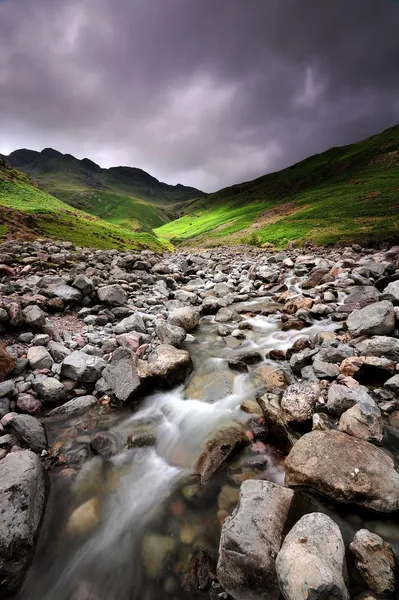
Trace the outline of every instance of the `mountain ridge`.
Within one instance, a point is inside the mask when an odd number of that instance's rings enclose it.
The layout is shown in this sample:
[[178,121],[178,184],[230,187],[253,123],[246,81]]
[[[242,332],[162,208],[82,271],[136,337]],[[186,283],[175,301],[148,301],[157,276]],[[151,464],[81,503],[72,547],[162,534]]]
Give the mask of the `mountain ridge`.
[[210,246],[241,243],[250,243],[256,245],[270,244],[281,247],[292,241],[302,242],[307,241],[323,244],[362,239],[372,242],[388,237],[397,241],[399,236],[399,124],[380,133],[346,146],[336,147],[309,157],[282,170],[264,175],[253,180],[233,185],[189,203],[179,213],[179,218],[155,229],[155,234],[170,240],[175,244]]
[[44,191],[27,175],[12,167],[0,155],[0,239],[16,239],[33,240],[37,238],[51,238],[57,240],[69,241],[80,246],[90,246],[103,249],[112,248],[122,250],[147,248],[160,251],[170,247],[154,235],[146,232],[136,233],[124,228],[105,221],[68,205]]
[[70,154],[64,154],[52,148],[44,148],[41,152],[28,149],[19,149],[4,157],[9,164],[28,175],[50,194],[74,207],[134,231],[144,231],[151,232],[153,227],[159,226],[169,221],[177,207],[205,195],[201,190],[180,184],[170,185],[160,181],[145,171],[136,167],[120,166],[103,168],[89,158],[78,159]]

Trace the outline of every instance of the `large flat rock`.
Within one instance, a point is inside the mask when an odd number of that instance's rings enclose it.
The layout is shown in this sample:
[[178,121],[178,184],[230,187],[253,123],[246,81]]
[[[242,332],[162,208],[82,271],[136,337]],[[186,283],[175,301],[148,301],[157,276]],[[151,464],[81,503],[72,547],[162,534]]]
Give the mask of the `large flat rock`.
[[366,441],[358,439],[338,431],[313,431],[306,434],[296,442],[285,462],[286,475],[285,482],[289,487],[306,486],[339,502],[351,503],[382,512],[394,512],[399,510],[399,475],[394,466],[392,459],[384,452]]

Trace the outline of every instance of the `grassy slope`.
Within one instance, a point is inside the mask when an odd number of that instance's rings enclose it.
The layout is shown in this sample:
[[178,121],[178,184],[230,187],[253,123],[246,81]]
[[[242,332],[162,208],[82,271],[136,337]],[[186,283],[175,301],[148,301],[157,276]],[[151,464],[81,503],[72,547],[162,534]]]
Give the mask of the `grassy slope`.
[[110,222],[125,227],[130,230],[152,232],[152,228],[160,226],[168,222],[175,208],[194,198],[200,197],[202,193],[195,189],[179,185],[171,186],[161,182],[142,170],[128,167],[119,167],[103,169],[88,159],[79,160],[68,154],[64,155],[51,149],[46,149],[41,152],[26,150],[19,150],[6,157],[10,164],[26,173],[38,182],[43,189],[59,199],[76,208],[83,210]]
[[268,242],[280,247],[293,240],[301,241],[308,240],[322,245],[341,241],[399,239],[399,125],[366,140],[341,148],[334,148],[309,158],[291,167],[255,180],[224,189],[187,206],[182,217],[156,229],[155,233],[176,243],[182,242],[195,245],[220,245],[228,243],[251,243],[259,245]]
[[81,211],[74,209],[38,188],[26,175],[11,168],[0,158],[0,239],[6,236],[28,239],[40,236],[70,241],[78,245],[91,247],[127,249],[150,248],[156,250],[161,250],[166,247],[159,239],[148,233],[134,233],[117,225],[102,220]]

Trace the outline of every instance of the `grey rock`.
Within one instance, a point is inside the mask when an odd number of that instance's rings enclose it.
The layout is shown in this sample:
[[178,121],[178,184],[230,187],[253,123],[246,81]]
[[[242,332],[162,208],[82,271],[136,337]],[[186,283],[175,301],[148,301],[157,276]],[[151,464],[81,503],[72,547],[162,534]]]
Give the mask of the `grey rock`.
[[326,431],[336,429],[337,427],[335,423],[329,416],[324,413],[315,413],[312,418],[312,430]]
[[294,445],[285,462],[285,484],[291,487],[305,486],[327,496],[335,501],[359,505],[376,511],[389,513],[399,510],[399,475],[391,458],[379,448],[363,440],[358,439],[338,431],[313,431],[301,437]]
[[117,284],[101,287],[97,291],[97,295],[99,300],[105,304],[112,306],[120,306],[126,304],[128,299],[126,293],[122,287]]
[[327,410],[332,414],[338,416],[353,406],[358,403],[367,404],[375,408],[376,404],[372,397],[361,387],[347,388],[349,387],[339,384],[332,384],[328,390],[327,405]]
[[91,408],[98,404],[98,400],[95,396],[89,395],[81,396],[67,402],[60,406],[53,409],[48,413],[48,417],[78,416],[84,414]]
[[14,416],[8,423],[7,427],[11,428],[30,449],[36,452],[40,452],[46,448],[47,444],[47,439],[45,431],[39,420],[30,415],[24,414],[25,415],[19,414]]
[[201,484],[207,484],[223,469],[249,444],[249,440],[244,431],[239,427],[232,426],[223,428],[217,432],[213,438],[207,441],[195,465],[195,473],[201,476]]
[[10,402],[9,398],[3,397],[1,398],[0,399],[0,419],[4,416],[10,412]]
[[376,337],[362,341],[355,346],[362,356],[368,356],[383,357],[395,361],[399,361],[399,340],[392,337],[382,336],[374,336]]
[[291,367],[294,372],[299,372],[305,367],[311,364],[313,358],[317,353],[316,349],[305,348],[305,349],[299,352],[292,355],[289,362]]
[[62,383],[53,377],[40,376],[36,378],[33,382],[33,386],[34,390],[38,393],[39,397],[46,403],[53,404],[59,403],[65,400],[66,396],[66,391]]
[[396,580],[395,575],[395,559],[391,546],[382,539],[379,535],[372,533],[366,529],[358,530],[349,548],[354,557],[356,567],[367,584],[370,589],[378,594],[386,592],[394,592]]
[[89,278],[82,274],[79,274],[75,279],[73,283],[73,287],[77,288],[84,296],[89,295],[91,294],[94,288],[94,286],[93,281]]
[[82,299],[82,295],[79,290],[71,286],[64,284],[60,285],[50,286],[49,289],[53,295],[59,298],[67,304],[71,304],[80,303]]
[[321,348],[317,356],[317,360],[324,362],[331,363],[340,363],[346,358],[354,355],[354,349],[347,345],[341,344],[336,347],[331,346],[325,348]]
[[338,377],[340,373],[340,371],[337,365],[328,362],[324,362],[317,359],[313,363],[313,369],[316,376],[320,379],[334,379]]
[[343,413],[340,418],[338,429],[348,434],[367,441],[380,444],[383,439],[383,424],[380,409],[371,404],[359,403],[354,406]]
[[101,376],[102,371],[106,365],[105,361],[99,357],[95,356],[92,356],[80,351],[75,351],[65,358],[61,367],[61,375],[66,378],[83,383],[95,383]]
[[385,287],[384,292],[384,296],[390,296],[394,302],[399,302],[399,281],[395,281],[390,283]]
[[276,560],[276,567],[279,585],[285,600],[303,600],[307,598],[314,600],[324,600],[328,598],[336,600],[349,600],[349,595],[346,585],[346,568],[344,543],[339,528],[330,517],[322,513],[315,512],[303,516],[294,526],[286,537]]
[[385,387],[392,391],[396,394],[399,395],[399,374],[398,374],[389,379],[385,382]]
[[392,332],[395,327],[395,312],[392,303],[387,301],[381,301],[367,306],[350,314],[347,320],[348,330],[352,333],[359,336],[364,335],[384,335]]
[[140,379],[137,370],[137,356],[127,347],[119,347],[114,353],[110,364],[105,367],[102,374],[103,378],[110,389],[120,401],[125,402],[130,400],[140,387]]
[[181,327],[169,324],[162,320],[158,320],[155,329],[157,335],[163,344],[169,344],[175,346],[180,345],[185,339],[187,334],[185,330]]
[[222,323],[237,322],[241,320],[240,316],[234,311],[226,307],[221,307],[223,308],[220,308],[215,317],[215,321],[219,323]]
[[47,349],[41,346],[34,346],[29,348],[27,354],[27,358],[32,369],[32,370],[41,369],[51,369],[53,364],[53,360]]
[[220,298],[213,296],[209,296],[204,298],[201,309],[204,314],[216,314],[220,308],[227,306],[227,302],[224,298]]
[[380,297],[380,294],[377,289],[373,286],[354,286],[344,301],[344,306],[349,306],[352,310],[359,309],[363,308],[368,305],[379,301]]
[[161,344],[149,356],[148,361],[154,376],[160,380],[161,382],[170,386],[183,382],[192,369],[192,362],[189,354],[187,351],[175,348],[171,345]]
[[115,326],[113,330],[115,334],[121,334],[128,333],[134,331],[145,334],[146,330],[144,322],[140,314],[136,312],[132,315],[123,319]]
[[69,355],[71,354],[71,351],[65,346],[62,343],[51,340],[48,344],[47,348],[55,362],[60,363]]
[[281,406],[283,410],[285,418],[289,422],[293,421],[298,422],[305,422],[311,419],[315,409],[315,405],[320,394],[320,389],[318,385],[314,383],[297,383],[288,387],[284,393],[281,402]]
[[199,325],[200,319],[200,314],[198,310],[192,307],[184,307],[182,308],[178,308],[172,311],[169,316],[168,321],[171,325],[174,325],[183,328],[187,333],[193,330]]
[[45,506],[45,490],[44,471],[38,456],[27,450],[8,454],[0,463],[0,590],[2,598],[9,598],[15,593],[23,580],[30,560],[33,554],[36,537]]
[[13,395],[15,394],[15,385],[14,380],[10,379],[0,383],[0,398],[2,398],[6,396]]
[[22,315],[25,322],[28,326],[34,328],[39,329],[45,324],[46,320],[46,314],[36,305],[29,305],[22,310]]
[[219,550],[219,558],[217,566],[217,576],[224,589],[236,600],[277,600],[280,594],[275,565],[275,558],[280,549],[284,527],[293,496],[292,491],[267,481],[255,480],[246,480],[241,485],[239,503],[233,514],[224,521],[221,534]]

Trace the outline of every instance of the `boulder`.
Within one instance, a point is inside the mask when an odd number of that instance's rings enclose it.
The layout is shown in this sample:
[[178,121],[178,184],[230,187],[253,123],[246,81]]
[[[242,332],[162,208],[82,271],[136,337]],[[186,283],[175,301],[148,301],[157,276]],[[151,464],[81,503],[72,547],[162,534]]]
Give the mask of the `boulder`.
[[376,593],[393,592],[395,587],[395,560],[391,545],[385,542],[379,535],[372,533],[366,529],[358,530],[349,548],[353,556],[356,567],[371,590]]
[[154,376],[163,384],[170,386],[175,385],[184,381],[192,369],[192,362],[188,352],[166,344],[161,344],[149,355],[148,362]]
[[11,395],[14,395],[16,390],[14,380],[7,380],[1,383],[0,384],[0,398]]
[[372,404],[358,403],[346,411],[341,415],[338,428],[341,431],[353,436],[370,442],[381,443],[383,439],[383,424],[380,409]]
[[34,415],[40,413],[42,409],[42,404],[40,400],[32,395],[28,393],[25,393],[18,395],[17,403],[17,407],[20,412]]
[[200,314],[198,310],[192,307],[184,307],[182,308],[178,308],[172,311],[169,316],[168,321],[171,325],[174,325],[183,328],[187,333],[193,330],[199,325],[200,319]]
[[60,381],[52,377],[41,376],[36,378],[33,382],[33,387],[41,399],[46,403],[52,404],[56,404],[61,402],[65,400],[66,396],[66,390]]
[[231,517],[226,518],[222,527],[219,550],[219,558],[217,566],[217,576],[224,589],[236,600],[278,600],[280,594],[275,565],[275,558],[280,549],[284,527],[293,497],[293,491],[264,480],[246,480],[241,485],[239,503]]
[[197,461],[195,468],[195,472],[201,477],[201,483],[205,484],[212,480],[214,476],[227,466],[227,464],[233,460],[241,450],[249,444],[249,439],[241,428],[233,426],[219,430],[215,437],[207,442]]
[[303,516],[294,526],[286,537],[276,560],[276,569],[280,588],[285,600],[303,600],[307,599],[318,600],[349,600],[349,595],[346,585],[346,568],[344,543],[339,528],[330,517],[323,513],[315,512]]
[[178,346],[185,340],[186,336],[186,331],[181,327],[169,324],[162,320],[158,320],[155,329],[157,336],[161,340],[162,344],[168,344],[174,346]]
[[55,362],[60,363],[68,356],[71,354],[71,351],[62,344],[62,343],[50,340],[47,346],[48,350],[52,357]]
[[47,437],[44,428],[38,419],[28,414],[15,414],[7,424],[7,427],[17,434],[20,439],[32,450],[35,452],[40,452],[46,448],[47,444]]
[[299,383],[289,386],[285,391],[281,401],[281,406],[283,410],[285,418],[289,422],[293,421],[298,422],[305,422],[312,419],[316,403],[320,394],[320,390],[319,385],[312,383]]
[[265,424],[268,429],[268,436],[271,442],[284,453],[288,453],[296,441],[295,433],[289,429],[281,406],[277,395],[271,394],[265,394],[257,398],[257,402],[261,408]]
[[28,349],[27,356],[30,366],[32,370],[51,369],[53,364],[53,360],[51,356],[46,348],[42,346],[33,346]]
[[140,314],[136,312],[132,315],[123,319],[115,326],[113,330],[115,334],[122,334],[129,333],[133,331],[141,333],[146,333],[146,330],[144,322]]
[[89,355],[81,351],[75,351],[68,355],[64,360],[61,366],[61,375],[66,378],[79,382],[86,383],[95,383],[101,376],[102,371],[106,365],[105,361],[101,358],[97,356]]
[[380,297],[380,294],[377,289],[373,286],[354,286],[351,291],[345,299],[344,302],[343,308],[348,309],[348,311],[358,310],[365,307],[370,304],[378,302]]
[[369,305],[359,310],[352,311],[347,320],[347,326],[349,331],[353,334],[358,336],[365,335],[383,335],[391,333],[395,327],[395,312],[392,303],[388,301],[381,301]]
[[119,347],[113,354],[111,362],[103,370],[102,375],[109,387],[118,399],[123,402],[129,401],[140,387],[140,379],[137,370],[137,358],[130,348],[126,347]]
[[46,314],[36,305],[29,305],[22,310],[22,315],[25,322],[28,326],[36,329],[40,329],[45,324],[46,320]]
[[33,554],[36,537],[43,513],[45,502],[45,488],[44,471],[39,457],[30,450],[9,453],[0,463],[0,592],[2,598],[7,599],[14,595],[24,578],[30,560]]
[[338,366],[329,362],[324,362],[320,360],[315,359],[313,363],[313,370],[315,374],[318,379],[325,379],[330,380],[334,379],[338,377],[340,373]]
[[60,284],[62,285],[49,286],[49,290],[52,294],[54,296],[62,300],[66,304],[74,304],[82,302],[82,296],[81,292],[77,289],[71,286],[64,284]]
[[215,322],[224,323],[232,322],[236,322],[240,321],[240,316],[234,311],[226,307],[221,307],[215,316]]
[[362,341],[355,346],[362,356],[370,356],[383,357],[395,361],[399,361],[399,339],[385,336],[374,336],[376,337]]
[[389,297],[389,299],[397,303],[399,303],[399,281],[395,281],[390,283],[389,283],[385,288],[383,292],[384,293],[384,297]]
[[12,372],[16,365],[16,359],[10,355],[6,350],[4,346],[0,345],[0,383],[4,380],[6,376]]
[[82,274],[77,275],[77,276],[73,282],[73,287],[77,288],[83,295],[89,295],[93,292],[94,287],[93,283],[91,279]]
[[376,408],[376,404],[372,397],[360,386],[350,388],[341,384],[332,384],[328,390],[327,403],[327,408],[328,412],[336,416],[339,416],[357,403],[366,404]]
[[399,396],[399,374],[395,375],[389,379],[385,382],[385,387],[392,391]]
[[358,439],[338,431],[313,431],[306,434],[297,441],[285,461],[285,484],[292,487],[306,486],[338,502],[355,504],[381,512],[394,512],[399,510],[399,475],[394,466],[392,459],[384,452],[366,441]]
[[62,405],[51,410],[47,415],[49,417],[55,416],[59,417],[66,416],[78,416],[86,413],[89,409],[98,404],[98,400],[95,396],[89,395],[81,396],[69,401]]
[[99,300],[105,304],[112,306],[121,306],[127,303],[127,295],[123,288],[119,284],[110,285],[101,287],[97,290],[97,295]]

